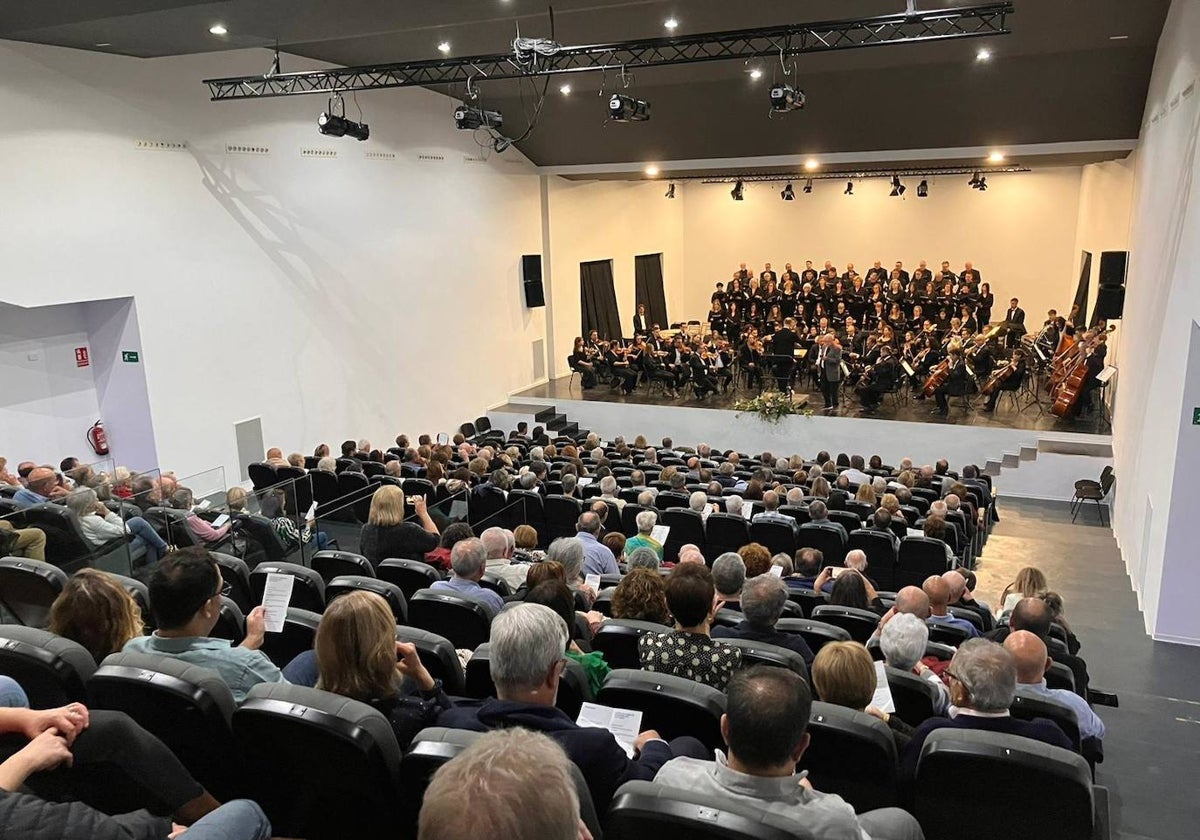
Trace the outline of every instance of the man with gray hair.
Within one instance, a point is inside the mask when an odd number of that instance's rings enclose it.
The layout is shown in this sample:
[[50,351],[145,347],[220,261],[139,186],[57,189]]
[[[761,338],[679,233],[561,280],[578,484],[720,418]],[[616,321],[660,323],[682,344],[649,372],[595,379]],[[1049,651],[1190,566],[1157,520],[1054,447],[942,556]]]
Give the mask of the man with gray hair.
[[487,552],[487,557],[485,571],[494,573],[501,577],[515,593],[525,582],[529,567],[526,563],[514,565],[511,561],[515,547],[515,542],[510,531],[499,527],[492,527],[485,530],[480,537]]
[[793,487],[788,490],[785,497],[787,505],[792,506],[801,506],[804,502],[804,491],[801,487]]
[[690,563],[694,563],[702,565],[706,565],[706,560],[703,554],[697,546],[689,543],[680,547],[678,555],[678,565]]
[[902,775],[909,779],[914,778],[919,757],[926,739],[931,732],[945,728],[982,730],[1026,737],[1068,750],[1072,750],[1072,744],[1060,728],[1051,721],[1041,718],[1026,721],[1012,718],[1009,710],[1016,692],[1017,670],[1014,656],[999,644],[983,639],[970,639],[960,645],[949,667],[951,712],[955,716],[929,718],[917,728],[902,757]]
[[576,524],[577,538],[583,547],[584,555],[583,574],[621,574],[614,553],[599,540],[602,524],[599,515],[590,511],[586,511],[579,516]]
[[764,574],[746,580],[741,592],[741,607],[744,619],[732,627],[717,625],[711,629],[712,638],[733,638],[773,645],[791,650],[803,657],[807,667],[811,665],[814,655],[801,635],[794,633],[786,633],[776,630],[776,624],[788,599],[788,588],[781,579],[769,574]]
[[751,523],[772,522],[789,526],[795,536],[797,532],[798,524],[794,518],[778,512],[780,501],[778,493],[772,489],[763,493],[764,511],[752,516]]
[[715,597],[716,609],[727,607],[734,610],[740,611],[740,599],[741,591],[746,579],[746,566],[742,558],[735,552],[726,552],[717,557],[712,566],[712,574],[715,591]]
[[744,512],[743,508],[744,504],[742,497],[738,495],[730,495],[725,498],[726,513],[736,516],[743,516]]
[[483,576],[486,566],[488,553],[482,541],[476,538],[468,538],[455,544],[451,551],[451,565],[453,572],[451,579],[432,583],[431,589],[449,591],[461,596],[465,596],[482,604],[489,612],[493,618],[503,609],[504,602],[497,593],[481,586],[478,582]]
[[647,568],[657,571],[661,568],[661,560],[652,548],[644,546],[636,549],[632,553],[627,552],[626,557],[626,565],[628,572],[636,568]]
[[884,626],[880,634],[880,644],[885,663],[889,667],[912,674],[928,681],[938,689],[938,698],[934,703],[935,714],[945,714],[949,701],[949,692],[939,676],[923,662],[929,638],[928,626],[917,616],[906,613],[900,613],[891,618]]
[[820,529],[829,530],[839,533],[844,547],[848,539],[845,527],[839,522],[830,521],[827,517],[828,509],[825,503],[819,499],[814,499],[809,505],[810,521],[800,526],[800,530],[809,529]]
[[689,508],[693,511],[700,514],[703,522],[706,522],[708,517],[714,510],[714,506],[708,502],[708,495],[703,491],[698,490],[690,494],[689,499]]
[[569,758],[579,767],[587,783],[598,814],[606,811],[616,789],[629,780],[652,780],[661,765],[677,755],[707,756],[707,750],[694,738],[681,738],[669,745],[653,730],[643,732],[633,741],[636,758],[631,760],[608,729],[579,726],[555,705],[569,638],[568,628],[562,618],[550,608],[540,604],[520,604],[501,613],[492,624],[490,639],[490,670],[497,696],[483,701],[466,702],[441,714],[437,722],[441,726],[478,731],[517,727],[547,734],[561,745]]
[[618,483],[616,478],[610,475],[607,475],[600,479],[599,485],[601,492],[600,499],[606,502],[611,502],[615,504],[619,510],[624,508],[626,501],[618,497]]
[[652,550],[661,563],[664,555],[664,549],[662,543],[652,537],[652,532],[658,521],[658,513],[654,510],[644,510],[639,512],[635,518],[637,529],[637,535],[626,540],[625,551],[627,558],[637,551],[643,549]]
[[658,490],[654,488],[647,488],[639,493],[637,502],[641,507],[654,508]]

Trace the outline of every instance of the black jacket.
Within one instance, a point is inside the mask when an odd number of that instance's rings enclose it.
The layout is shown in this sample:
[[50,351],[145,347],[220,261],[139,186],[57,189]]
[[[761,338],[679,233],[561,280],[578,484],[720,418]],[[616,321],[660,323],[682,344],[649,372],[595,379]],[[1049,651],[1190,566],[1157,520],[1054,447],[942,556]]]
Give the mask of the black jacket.
[[[741,639],[773,645],[791,650],[800,655],[804,658],[806,665],[811,666],[815,655],[800,634],[780,632],[774,629],[764,631],[753,628],[748,620],[744,619],[732,627],[718,625],[712,628],[711,634],[712,638],[726,638]],[[807,683],[809,677],[803,674]]]
[[0,791],[0,822],[5,840],[161,840],[171,832],[171,820],[154,816],[145,810],[117,816],[109,816],[81,802],[58,803],[48,802],[28,794]]

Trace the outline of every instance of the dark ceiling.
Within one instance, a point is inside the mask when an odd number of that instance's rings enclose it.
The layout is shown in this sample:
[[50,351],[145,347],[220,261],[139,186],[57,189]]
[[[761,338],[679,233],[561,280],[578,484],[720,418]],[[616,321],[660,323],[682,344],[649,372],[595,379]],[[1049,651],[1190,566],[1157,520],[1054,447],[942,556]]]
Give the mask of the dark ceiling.
[[[646,123],[604,125],[606,109],[598,93],[621,85],[616,74],[572,74],[570,95],[558,92],[564,78],[551,78],[541,122],[520,148],[538,165],[566,165],[962,147],[1136,139],[1157,43],[1170,0],[1016,0],[1008,36],[924,44],[907,44],[803,56],[796,61],[808,102],[804,111],[768,120],[767,86],[781,72],[778,60],[762,60],[763,78],[754,83],[741,60],[637,70],[627,92],[652,103],[654,117]],[[0,38],[148,57],[278,45],[285,52],[343,65],[438,57],[437,44],[448,40],[452,56],[506,52],[518,26],[524,36],[550,36],[546,5],[532,0],[235,0],[213,3],[154,0],[6,0],[0,6]],[[665,36],[664,20],[676,17],[682,34],[902,12],[904,0],[554,0],[555,40],[566,45]],[[536,86],[528,81],[482,84],[483,104],[504,113],[509,134],[522,131]],[[972,5],[969,0],[918,2],[924,9]],[[975,51],[985,44],[994,54],[988,63],[975,62]],[[217,37],[207,31],[215,23],[225,24],[229,34]]]

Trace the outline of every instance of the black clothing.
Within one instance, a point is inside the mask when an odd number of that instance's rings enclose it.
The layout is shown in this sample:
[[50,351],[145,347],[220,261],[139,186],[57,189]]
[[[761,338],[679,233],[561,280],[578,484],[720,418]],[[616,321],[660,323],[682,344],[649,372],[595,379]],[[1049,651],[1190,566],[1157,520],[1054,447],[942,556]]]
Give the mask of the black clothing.
[[384,559],[410,559],[424,561],[424,555],[438,546],[439,536],[426,531],[421,527],[409,521],[393,526],[377,526],[369,523],[363,526],[360,537],[360,551],[376,568]]

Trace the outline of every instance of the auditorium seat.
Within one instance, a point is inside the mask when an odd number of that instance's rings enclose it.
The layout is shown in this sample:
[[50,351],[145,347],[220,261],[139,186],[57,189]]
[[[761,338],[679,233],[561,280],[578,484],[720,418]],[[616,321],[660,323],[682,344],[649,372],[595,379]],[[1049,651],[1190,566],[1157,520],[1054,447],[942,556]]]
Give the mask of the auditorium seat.
[[282,632],[267,632],[260,650],[279,668],[283,668],[300,653],[312,650],[317,628],[321,618],[320,614],[296,607],[288,607]]
[[96,669],[96,664],[88,651],[77,643],[37,628],[3,624],[0,627],[0,673],[15,679],[28,696],[31,709],[47,709],[62,706],[72,702],[87,702],[86,683]]
[[229,597],[236,603],[243,613],[250,611],[257,603],[254,598],[249,579],[249,567],[245,561],[232,555],[213,551],[211,555],[216,559],[224,582],[229,585],[230,589]]
[[323,518],[338,505],[341,494],[337,474],[320,470],[314,470],[309,473],[309,478],[312,488],[314,500],[319,505],[316,514],[319,518]]
[[[586,672],[581,664],[568,658],[559,685],[555,705],[573,720],[577,718],[583,702],[589,702],[593,699]],[[496,696],[496,689],[490,673],[490,644],[484,644],[476,648],[467,664],[465,674],[465,694],[469,697],[480,699]]]
[[776,630],[782,632],[797,633],[803,637],[815,655],[823,645],[832,641],[851,641],[851,634],[843,628],[819,620],[802,618],[780,618],[776,624]]
[[809,725],[810,743],[798,766],[799,770],[808,770],[813,787],[823,793],[839,795],[853,806],[858,813],[878,808],[900,806],[900,791],[895,740],[887,724],[872,715],[840,706],[813,701]]
[[814,591],[810,589],[798,589],[789,586],[788,591],[789,601],[799,606],[805,618],[811,618],[814,608],[829,604],[829,598],[826,593]]
[[605,822],[605,840],[762,840],[814,840],[815,835],[796,832],[795,823],[744,803],[694,791],[672,788],[646,781],[629,781],[618,789],[609,808]]
[[599,704],[617,708],[636,710],[643,712],[642,729],[655,729],[667,740],[686,735],[695,736],[710,749],[721,748],[725,744],[720,732],[720,720],[725,710],[725,693],[704,684],[673,675],[630,669],[614,669],[605,679],[596,699]]
[[978,633],[982,635],[986,630],[982,617],[978,611],[965,607],[950,605],[948,609],[949,614],[953,616],[970,622]]
[[[841,524],[845,529],[848,534],[855,530],[862,528],[863,522],[860,516],[855,512],[851,510],[827,510],[827,517],[829,521]],[[850,505],[851,501],[845,504]]]
[[767,547],[772,555],[782,553],[793,558],[797,548],[797,542],[795,532],[791,525],[783,522],[761,521],[749,524],[749,538],[751,542],[755,542]]
[[921,536],[902,538],[898,554],[894,584],[897,590],[910,585],[920,588],[927,577],[944,574],[948,569],[944,545],[942,541]]
[[485,571],[479,581],[479,585],[496,593],[502,598],[506,598],[512,595],[513,593],[508,583],[500,573],[493,571]]
[[135,578],[109,571],[107,574],[123,587],[138,606],[141,613],[144,628],[147,633],[152,631],[155,627],[154,619],[149,607],[149,589],[146,583]]
[[435,633],[412,626],[397,626],[395,634],[397,641],[413,644],[422,663],[434,678],[442,681],[444,689],[448,695],[455,696],[464,694],[464,672],[454,646],[448,639]]
[[832,529],[815,527],[801,527],[798,532],[796,542],[796,549],[809,548],[819,549],[822,553],[824,566],[833,566],[842,565],[846,553],[845,544],[840,534]]
[[[941,661],[950,661],[956,652],[955,647],[934,642],[927,642],[924,658],[933,657]],[[866,645],[874,660],[879,661],[884,659],[879,637],[870,640]]]
[[897,553],[888,534],[861,528],[849,533],[846,551],[861,550],[866,554],[868,563],[867,574],[874,582],[877,590],[894,590],[897,558]]
[[674,563],[678,561],[679,549],[685,544],[695,544],[706,557],[708,553],[704,519],[700,513],[689,508],[674,507],[661,512],[659,521],[670,528],[667,539],[663,546],[664,550],[663,562]]
[[414,593],[408,604],[409,620],[412,625],[445,637],[457,648],[473,649],[489,640],[491,619],[489,612],[482,604],[470,598],[446,591],[425,589]]
[[808,680],[808,669],[804,659],[800,654],[788,648],[770,644],[744,639],[726,637],[718,640],[721,644],[741,649],[742,668],[760,664],[786,668]]
[[957,647],[971,637],[967,630],[958,627],[934,623],[928,623],[930,641]]
[[442,579],[442,575],[436,568],[420,560],[410,559],[388,559],[381,562],[376,568],[376,574],[380,579],[393,583],[399,587],[408,601],[416,592],[427,588],[433,583]]
[[285,684],[262,684],[255,686],[233,716],[233,730],[244,751],[253,797],[267,812],[275,835],[323,840],[392,838],[401,815],[400,752],[389,720],[367,704],[316,689]]
[[705,524],[708,552],[705,556],[710,566],[718,555],[728,552],[735,552],[749,542],[748,524],[742,516],[720,512],[711,514]]
[[253,490],[257,493],[274,486],[277,482],[276,475],[276,468],[271,464],[264,462],[250,463],[247,468],[248,475],[252,483]]
[[265,562],[258,565],[250,572],[250,580],[253,603],[257,605],[261,604],[268,574],[280,574],[289,575],[295,578],[290,598],[289,605],[317,613],[323,612],[325,605],[325,587],[320,575],[314,570],[298,564],[283,562]]
[[[1070,667],[1060,662],[1053,662],[1045,675],[1048,688],[1060,688],[1069,690],[1074,692],[1076,689],[1074,674]],[[1053,657],[1053,652],[1050,653],[1051,657]]]
[[312,555],[311,562],[312,569],[317,572],[326,584],[338,576],[349,575],[371,577],[376,577],[374,568],[364,556],[351,552],[331,550],[321,550]]
[[611,668],[637,669],[641,667],[638,649],[638,639],[646,632],[661,633],[669,632],[671,628],[653,622],[630,619],[611,619],[605,621],[594,635],[592,641],[593,650],[603,653],[606,661]]
[[629,502],[622,508],[621,515],[621,530],[628,539],[638,534],[636,519],[637,514],[643,511],[653,509],[636,504],[636,502]]
[[536,490],[530,490],[514,489],[509,492],[509,500],[513,505],[513,517],[509,524],[510,529],[515,529],[516,525],[527,524],[534,528],[538,534],[539,548],[545,548],[548,544],[546,540],[547,532],[547,524],[543,498]]
[[853,640],[865,645],[874,633],[878,626],[880,617],[874,611],[827,604],[816,607],[811,614],[813,619],[845,629]]
[[123,536],[107,541],[97,547],[85,539],[77,519],[66,506],[54,503],[43,503],[26,507],[20,511],[21,527],[43,530],[47,541],[45,551],[46,561],[70,574],[87,565],[127,573],[131,570],[131,556],[127,541]]
[[0,605],[14,617],[19,624],[31,627],[44,628],[48,625],[50,607],[69,581],[69,576],[59,568],[47,563],[14,557],[2,557],[0,561]]
[[289,551],[273,528],[271,520],[263,516],[255,515],[243,515],[233,518],[235,533],[252,544],[247,550],[246,556],[248,565],[253,569],[261,562],[277,563],[286,561],[287,556],[296,550]]
[[237,603],[227,596],[221,596],[221,605],[216,622],[209,635],[214,638],[229,640],[235,646],[245,638],[245,615]]
[[143,728],[155,735],[177,756],[194,778],[220,801],[242,796],[244,781],[242,762],[231,730],[231,719],[235,705],[229,687],[217,672],[171,656],[121,652],[108,656],[87,683],[91,707],[124,712]]
[[591,608],[607,617],[611,617],[612,613],[612,600],[615,588],[606,588],[597,593],[597,596]]
[[1054,722],[1063,732],[1071,743],[1074,752],[1081,752],[1081,737],[1078,716],[1073,708],[1054,698],[1024,693],[1019,686],[1009,710],[1010,716],[1022,720],[1032,720],[1036,718],[1043,718]]
[[689,497],[683,493],[666,490],[659,493],[655,499],[655,507],[661,511],[677,507],[687,508],[689,504]]
[[559,537],[573,537],[576,532],[576,523],[583,510],[580,500],[562,495],[547,495],[544,500],[544,508],[547,524],[548,538],[550,542]]
[[897,716],[910,726],[917,727],[925,720],[936,715],[935,705],[939,699],[939,689],[927,680],[910,672],[885,665],[885,671]]
[[367,591],[377,594],[387,602],[398,624],[407,624],[407,602],[401,589],[396,585],[372,576],[352,575],[342,575],[330,580],[325,590],[326,604],[330,604],[338,597],[353,591]]
[[970,790],[969,816],[971,840],[1009,840],[1018,834],[1023,840],[1108,840],[1107,790],[1093,787],[1087,761],[1070,751],[1018,736],[975,730],[944,729],[931,732],[922,748],[913,788],[913,812],[921,824],[927,840],[961,840],[964,830],[963,790]]

